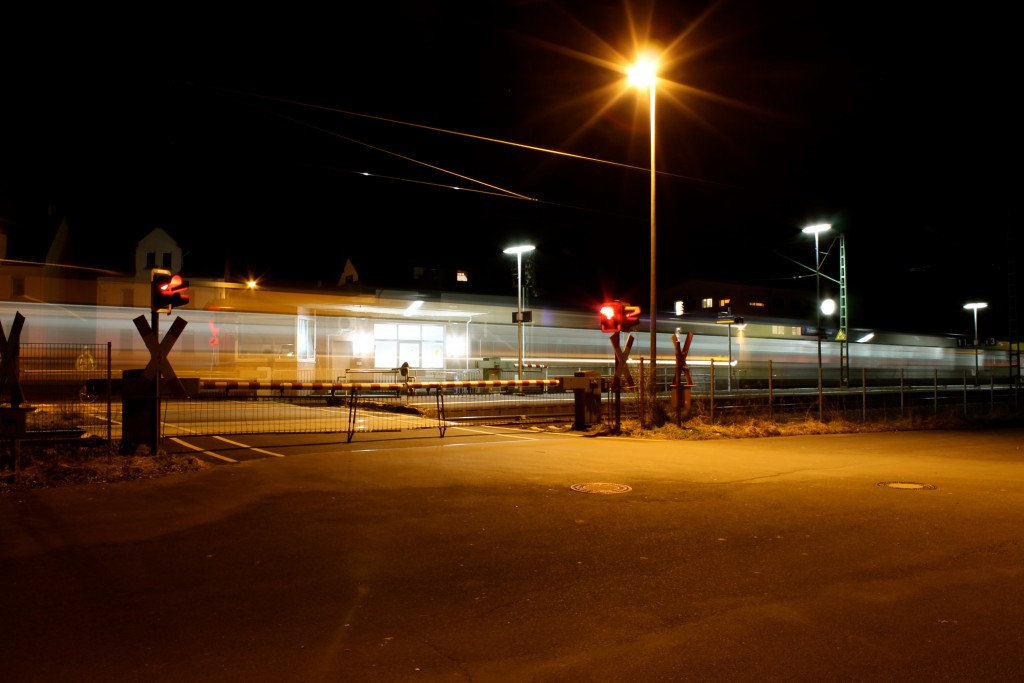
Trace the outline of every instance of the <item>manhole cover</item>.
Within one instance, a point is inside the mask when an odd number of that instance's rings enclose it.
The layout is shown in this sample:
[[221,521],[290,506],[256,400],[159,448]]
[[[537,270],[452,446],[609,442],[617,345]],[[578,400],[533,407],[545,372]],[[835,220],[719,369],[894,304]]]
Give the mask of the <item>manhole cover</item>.
[[880,482],[876,485],[883,487],[898,489],[918,489],[933,490],[937,487],[933,485],[915,482],[909,482],[895,481],[893,482]]
[[598,482],[580,483],[571,485],[571,489],[580,492],[598,494],[614,494],[627,492],[632,490],[630,486],[622,484]]

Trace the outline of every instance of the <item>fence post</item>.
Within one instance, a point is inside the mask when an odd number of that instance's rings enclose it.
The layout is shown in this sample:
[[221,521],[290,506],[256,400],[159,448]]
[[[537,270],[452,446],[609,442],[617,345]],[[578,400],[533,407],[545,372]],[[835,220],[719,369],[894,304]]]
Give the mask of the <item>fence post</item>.
[[[822,368],[820,362],[817,370],[818,392],[818,421],[823,422],[823,377]],[[820,345],[821,329],[818,327],[817,332],[819,340],[819,349]]]
[[903,418],[905,417],[905,398],[904,385],[905,369],[900,367],[900,417]]
[[111,352],[112,348],[112,342],[108,341],[106,344],[106,404],[107,440],[108,445],[112,440],[112,425],[113,424],[112,415],[112,356]]
[[994,373],[990,375],[990,415],[994,415]]
[[715,393],[715,372],[714,359],[711,359],[710,364],[710,382],[709,380],[710,390],[709,398],[710,406],[710,421],[714,423],[714,409],[715,403],[714,399]]
[[963,372],[963,412],[965,418],[968,414],[968,405],[967,382],[967,372],[965,369]]
[[861,372],[862,378],[862,421],[867,422],[866,409],[867,402],[866,379],[866,371],[863,367]]
[[768,390],[769,412],[769,419],[774,421],[773,409],[774,405],[773,394],[773,381],[772,360],[768,360]]
[[[647,427],[649,424],[646,419],[646,387],[647,379],[645,375],[644,360],[642,356],[639,360],[639,384],[637,388],[638,392],[637,400],[639,401],[637,417],[641,428]],[[618,410],[616,412],[616,423],[615,428],[617,434],[621,430],[620,414]],[[619,404],[618,398],[616,403]]]

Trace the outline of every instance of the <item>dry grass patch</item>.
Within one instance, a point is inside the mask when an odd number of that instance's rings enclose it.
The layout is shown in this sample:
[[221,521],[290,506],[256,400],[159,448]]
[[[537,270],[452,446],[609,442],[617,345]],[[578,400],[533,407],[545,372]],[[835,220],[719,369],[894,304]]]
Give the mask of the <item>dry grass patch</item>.
[[[677,440],[694,440],[760,438],[783,436],[866,433],[900,431],[914,431],[944,429],[970,429],[1006,426],[1019,426],[1020,421],[1004,422],[972,420],[948,416],[926,419],[909,418],[870,422],[851,421],[842,419],[821,421],[810,419],[786,421],[775,421],[756,418],[735,421],[709,422],[705,417],[695,417],[678,425],[671,423],[651,428],[644,428],[637,420],[623,420],[618,435],[654,439]],[[611,435],[612,431],[608,424],[596,429],[594,433]]]
[[20,468],[17,473],[9,469],[0,472],[0,493],[8,491],[37,488],[49,488],[79,484],[108,483],[130,480],[147,479],[196,471],[211,466],[193,455],[170,455],[163,453],[151,456],[145,448],[134,454],[120,454],[115,444],[87,445],[71,443],[62,443],[58,445],[27,445],[22,447]]

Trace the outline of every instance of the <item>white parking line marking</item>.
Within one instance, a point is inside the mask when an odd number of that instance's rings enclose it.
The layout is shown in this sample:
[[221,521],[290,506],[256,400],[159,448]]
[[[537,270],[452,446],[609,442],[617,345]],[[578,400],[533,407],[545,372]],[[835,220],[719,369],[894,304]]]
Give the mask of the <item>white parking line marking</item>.
[[280,458],[286,457],[285,455],[269,451],[230,440],[220,436],[214,435],[213,438],[223,441],[226,443],[251,450],[255,452],[261,453]]
[[446,429],[457,429],[472,433],[511,438],[529,440],[537,440],[537,438],[532,436],[527,436],[515,434],[500,433],[496,432],[473,429],[459,426],[451,426]]
[[183,446],[221,460],[232,463],[237,463],[238,461],[206,450],[183,441],[175,437],[171,437],[170,440]]

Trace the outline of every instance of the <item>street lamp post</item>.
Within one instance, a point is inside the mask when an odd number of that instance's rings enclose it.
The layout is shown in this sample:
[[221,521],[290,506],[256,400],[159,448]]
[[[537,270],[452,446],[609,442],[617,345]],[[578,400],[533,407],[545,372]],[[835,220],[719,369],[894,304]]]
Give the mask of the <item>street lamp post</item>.
[[655,396],[657,391],[657,351],[656,328],[657,312],[656,254],[656,107],[657,59],[647,57],[642,59],[628,70],[630,83],[649,90],[650,142],[650,312],[650,350],[652,383]]
[[817,363],[819,422],[822,418],[823,409],[822,371],[821,318],[820,264],[819,233],[832,229],[830,224],[817,224],[803,228],[801,232],[813,234],[814,238],[815,254],[816,295],[815,302],[816,321],[815,332],[817,339]]
[[517,293],[518,301],[516,318],[518,331],[518,354],[517,377],[520,382],[523,378],[524,347],[523,330],[523,297],[522,274],[522,253],[533,251],[536,248],[532,245],[520,245],[503,249],[504,254],[515,254],[517,259]]
[[974,340],[973,340],[975,352],[975,384],[978,385],[979,381],[979,361],[978,357],[979,353],[978,314],[978,310],[985,308],[989,305],[984,302],[966,303],[963,308],[967,310],[972,310],[973,314],[974,330]]

